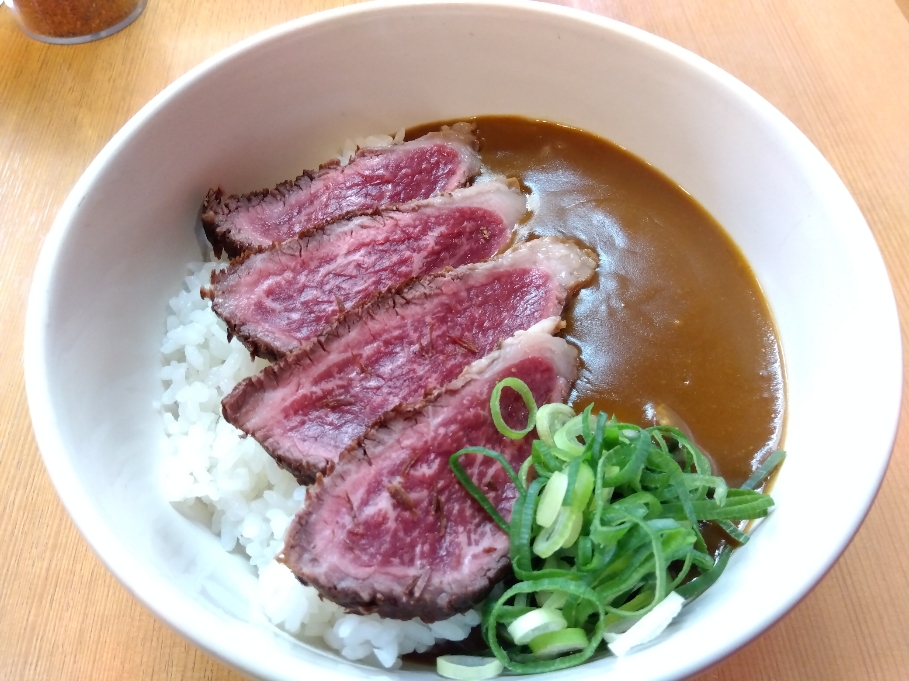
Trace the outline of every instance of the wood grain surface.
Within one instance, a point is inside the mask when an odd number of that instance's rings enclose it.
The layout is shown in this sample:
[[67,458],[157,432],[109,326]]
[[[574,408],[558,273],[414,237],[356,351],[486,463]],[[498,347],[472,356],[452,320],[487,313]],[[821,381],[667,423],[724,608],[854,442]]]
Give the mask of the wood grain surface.
[[[6,254],[0,273],[0,316],[7,328],[0,350],[0,477],[5,487],[0,504],[0,566],[0,679],[193,679],[238,679],[242,677],[193,647],[156,620],[110,576],[79,535],[55,495],[35,445],[25,399],[22,366],[23,323],[30,280],[40,245],[67,193],[94,156],[129,117],[171,81],[216,52],[249,35],[289,19],[343,3],[335,0],[152,0],[136,24],[106,40],[80,46],[48,46],[20,34],[9,11],[0,7],[0,194],[2,243]],[[748,84],[790,118],[827,157],[856,198],[884,254],[904,321],[909,314],[909,0],[567,0],[569,4],[643,28],[703,56]],[[890,469],[869,516],[848,550],[817,588],[785,618],[757,640],[696,678],[716,680],[909,679],[909,539],[909,446],[906,404]],[[849,377],[843,377],[843,409],[849,406]]]

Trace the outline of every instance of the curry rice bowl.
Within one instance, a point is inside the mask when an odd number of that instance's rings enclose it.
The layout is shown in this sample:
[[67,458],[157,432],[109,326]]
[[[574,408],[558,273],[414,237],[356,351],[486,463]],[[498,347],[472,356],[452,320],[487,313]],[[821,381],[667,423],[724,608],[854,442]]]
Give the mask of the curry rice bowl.
[[[621,661],[602,659],[559,678],[609,674],[618,679],[668,679],[689,675],[735,650],[769,626],[804,596],[840,555],[867,512],[885,470],[896,429],[901,389],[900,335],[893,296],[879,252],[855,202],[823,156],[780,112],[728,74],[681,48],[620,23],[549,4],[501,2],[368,3],[303,18],[249,39],[207,62],[162,92],[115,136],[75,186],[43,244],[30,293],[23,355],[29,408],[48,472],[76,525],[113,574],[157,616],[211,654],[253,676],[290,680],[308,672],[335,679],[368,678],[384,673],[295,642],[272,627],[261,627],[248,605],[258,585],[238,555],[225,553],[207,528],[192,524],[163,500],[159,483],[161,419],[149,406],[160,397],[160,340],[165,306],[189,260],[201,258],[190,229],[214,171],[223,168],[226,187],[267,186],[331,154],[333,145],[354,131],[393,130],[397,125],[501,111],[562,122],[612,140],[668,175],[693,196],[729,231],[755,272],[775,317],[786,361],[789,408],[785,442],[791,454],[773,492],[780,508],[756,533],[747,556],[734,557],[715,593],[693,603],[662,641]],[[817,427],[843,411],[843,377],[848,375],[849,415],[857,423],[875,423],[864,435],[861,467],[847,448],[832,448],[816,437]],[[840,487],[843,469],[849,471],[851,492],[826,510],[822,523],[803,489]],[[416,97],[400,98],[400,83],[424,83]],[[187,485],[168,479],[168,494]],[[780,560],[798,551],[806,557],[796,561]],[[261,543],[276,541],[270,528]],[[237,82],[248,88],[238,99]]]

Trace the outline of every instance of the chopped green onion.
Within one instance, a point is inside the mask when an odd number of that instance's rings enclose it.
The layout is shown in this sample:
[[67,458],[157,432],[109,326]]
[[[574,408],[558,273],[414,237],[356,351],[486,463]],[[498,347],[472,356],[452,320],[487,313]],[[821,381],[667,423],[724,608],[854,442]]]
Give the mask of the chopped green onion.
[[783,450],[776,450],[766,459],[758,469],[756,469],[746,482],[742,485],[741,489],[748,490],[752,490],[759,486],[786,457],[786,452]]
[[569,505],[572,510],[579,511],[583,511],[590,499],[594,488],[594,474],[590,467],[583,463],[579,463],[578,465],[574,484],[569,487],[567,492],[563,497],[563,505]]
[[655,590],[651,587],[646,587],[635,596],[623,604],[622,610],[625,612],[615,612],[607,614],[604,620],[607,630],[613,625],[630,617],[634,617],[634,613],[642,610],[647,607],[652,607],[654,603]]
[[[772,454],[742,488],[734,489],[712,471],[710,462],[681,431],[668,425],[644,428],[593,412],[591,404],[580,415],[564,405],[543,405],[537,411],[525,384],[509,379],[499,384],[490,402],[497,427],[509,438],[521,433],[504,426],[498,408],[502,388],[511,386],[522,395],[530,414],[527,432],[535,418],[538,436],[517,475],[504,457],[483,448],[469,448],[453,456],[449,462],[459,481],[509,535],[511,562],[516,583],[488,598],[483,608],[482,633],[496,659],[511,673],[551,672],[580,664],[602,649],[606,628],[628,628],[624,634],[608,634],[609,648],[619,655],[657,635],[685,603],[696,598],[720,578],[732,552],[728,545],[711,557],[701,529],[712,522],[740,545],[749,539],[736,523],[766,516],[774,504],[770,496],[754,491],[784,458],[782,451]],[[471,453],[492,457],[502,464],[518,490],[508,524],[458,462],[459,456]]]
[[583,421],[583,414],[574,417],[563,426],[554,434],[553,439],[555,447],[554,453],[565,460],[569,460],[582,455],[585,447],[585,445],[578,442],[577,438],[582,435],[584,419]]
[[677,593],[689,602],[700,596],[708,588],[713,585],[725,569],[733,550],[727,545],[720,552],[713,567],[704,572],[698,577],[676,589]]
[[[568,594],[562,591],[552,592],[539,591],[535,593],[535,599],[538,605],[553,608],[561,608],[567,600]],[[563,559],[557,559],[553,556],[545,559],[543,566],[544,570],[548,570],[550,574],[559,574],[558,570],[565,574],[571,570],[571,566]]]
[[559,403],[552,403],[541,406],[537,411],[536,428],[540,440],[550,447],[554,447],[553,435],[557,431],[571,419],[575,417],[575,413],[573,409],[567,405]]
[[536,602],[542,607],[554,609],[561,608],[567,601],[569,596],[566,592],[560,591],[554,592],[536,592]]
[[557,471],[553,473],[540,496],[535,519],[538,525],[544,528],[550,527],[555,521],[561,507],[568,485],[568,478],[562,471]]
[[734,524],[728,520],[721,520],[716,522],[731,538],[741,544],[745,544],[749,540],[749,536],[743,532]]
[[563,506],[559,510],[556,518],[552,525],[544,529],[537,537],[533,545],[533,552],[543,558],[548,557],[563,546],[571,534],[577,517],[581,516],[579,512]]
[[559,610],[551,608],[540,608],[531,611],[513,621],[507,628],[508,632],[515,644],[520,645],[526,644],[538,636],[563,629],[567,626],[566,621]]
[[685,474],[686,483],[689,489],[694,489],[700,487],[709,487],[714,489],[713,499],[715,500],[718,506],[723,506],[728,492],[727,484],[723,478],[716,476],[709,476],[697,474]]
[[531,450],[531,457],[534,468],[538,475],[547,476],[551,475],[553,471],[561,470],[562,466],[562,461],[552,453],[552,449],[541,440],[534,440]]
[[524,496],[520,496],[515,500],[512,511],[510,538],[510,549],[513,570],[518,579],[531,579],[538,572],[533,569],[530,544],[533,529],[533,516],[538,495],[546,482],[546,478],[538,478],[533,480]]
[[501,454],[482,447],[470,447],[458,451],[449,458],[449,465],[457,479],[465,488],[492,517],[503,530],[509,533],[509,525],[492,505],[486,496],[471,479],[459,462],[460,457],[469,454],[477,454],[495,459],[502,465],[517,488],[519,493],[523,492],[523,486],[509,463]]
[[[493,420],[499,432],[511,439],[519,439],[526,435],[534,428],[536,421],[537,407],[532,394],[525,382],[513,377],[501,380],[494,388],[490,400],[490,407]],[[528,422],[526,428],[518,431],[512,429],[504,422],[501,412],[500,400],[502,391],[505,387],[509,387],[516,391],[525,403],[528,411]]]
[[[520,582],[506,590],[486,612],[483,623],[483,633],[494,655],[511,671],[518,673],[537,673],[557,670],[575,666],[589,659],[594,653],[602,640],[604,610],[597,593],[585,585],[565,579],[542,578],[537,580]],[[550,660],[528,661],[518,653],[509,654],[502,646],[498,639],[496,625],[502,615],[508,601],[521,593],[530,593],[557,589],[569,592],[569,604],[587,603],[598,617],[590,634],[587,647],[578,652]]]
[[532,457],[528,457],[524,462],[518,472],[518,479],[520,483],[520,491],[526,491],[527,485],[527,479],[529,471],[533,464]]
[[573,509],[572,523],[567,537],[560,548],[569,548],[578,540],[583,524],[583,516],[581,512]]
[[528,645],[536,656],[543,658],[553,658],[564,654],[583,650],[588,644],[587,636],[583,628],[568,628],[540,635],[530,641]]
[[503,664],[496,658],[459,655],[444,655],[437,658],[437,671],[440,676],[457,681],[480,681],[493,678],[501,674],[504,669]]

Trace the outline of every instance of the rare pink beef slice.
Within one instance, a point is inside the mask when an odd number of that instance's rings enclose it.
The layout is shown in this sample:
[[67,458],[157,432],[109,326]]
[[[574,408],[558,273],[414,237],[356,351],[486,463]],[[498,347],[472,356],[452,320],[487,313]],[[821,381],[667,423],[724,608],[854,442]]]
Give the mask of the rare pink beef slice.
[[306,171],[294,180],[281,183],[277,187],[239,196],[225,196],[221,188],[210,190],[203,203],[201,217],[204,230],[217,255],[224,251],[231,257],[295,237],[301,233],[343,218],[452,191],[464,185],[480,171],[480,158],[475,150],[476,142],[470,124],[461,123],[406,143],[386,147],[360,149],[346,167],[336,160],[326,163],[316,172]]
[[[562,339],[535,329],[517,334],[494,353],[472,365],[462,376],[419,412],[393,414],[326,478],[309,490],[305,506],[289,527],[281,560],[305,583],[313,585],[323,596],[353,612],[403,619],[418,617],[430,623],[474,607],[504,576],[509,567],[509,537],[455,479],[449,465],[449,456],[464,447],[481,446],[500,452],[516,470],[530,453],[531,437],[513,441],[500,434],[491,419],[489,403],[493,388],[501,379],[514,376],[526,382],[538,404],[564,401],[577,375],[577,350]],[[506,521],[510,516],[517,489],[499,464],[486,456],[468,455],[459,461]],[[514,391],[505,389],[500,404],[506,422],[519,428],[528,419],[525,405]]]
[[597,264],[592,253],[555,238],[541,238],[520,245],[485,263],[468,265],[414,284],[397,294],[388,296],[356,314],[347,316],[327,334],[237,385],[221,403],[224,419],[255,438],[277,461],[304,483],[331,472],[341,453],[361,436],[389,410],[424,399],[426,394],[454,380],[469,363],[492,352],[504,339],[547,318],[560,315],[568,296],[591,277]]
[[380,294],[394,290],[413,279],[450,267],[483,261],[497,254],[510,240],[514,226],[526,212],[525,197],[502,180],[485,182],[445,195],[410,204],[398,210],[337,222],[310,236],[293,239],[235,261],[225,270],[212,274],[212,285],[201,293],[212,300],[213,310],[225,321],[231,334],[238,337],[252,353],[271,359],[278,358],[325,332],[346,314],[366,304]]

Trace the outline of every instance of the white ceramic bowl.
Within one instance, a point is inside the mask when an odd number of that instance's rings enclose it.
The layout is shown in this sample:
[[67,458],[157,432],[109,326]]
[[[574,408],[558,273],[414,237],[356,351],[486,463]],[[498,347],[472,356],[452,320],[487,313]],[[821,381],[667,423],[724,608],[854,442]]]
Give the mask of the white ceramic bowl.
[[[77,183],[44,243],[28,304],[25,363],[29,404],[40,449],[60,496],[86,539],[118,579],[164,621],[215,656],[251,674],[271,679],[388,677],[388,672],[350,663],[252,621],[253,574],[240,558],[222,552],[214,536],[177,513],[164,501],[159,486],[160,422],[151,404],[160,396],[159,353],[167,299],[179,289],[185,263],[200,256],[193,230],[202,196],[215,180],[234,190],[272,185],[330,156],[346,138],[428,121],[483,114],[517,114],[577,126],[610,139],[657,167],[694,196],[723,224],[748,258],[766,294],[779,330],[788,378],[787,461],[774,491],[778,507],[745,550],[734,556],[721,582],[684,612],[657,643],[620,661],[605,659],[551,678],[670,679],[693,673],[749,641],[803,597],[841,553],[862,520],[882,479],[895,433],[901,389],[901,349],[894,301],[882,260],[859,210],[830,166],[798,130],[763,99],[724,72],[681,48],[617,22],[542,4],[508,2],[372,3],[306,17],[248,39],[186,74],[149,103],[110,142]],[[847,420],[864,425],[861,457],[824,435],[823,428]],[[842,490],[844,473],[851,487],[835,507],[817,514],[812,497],[821,490]],[[400,672],[401,677],[432,677],[429,672]]]

